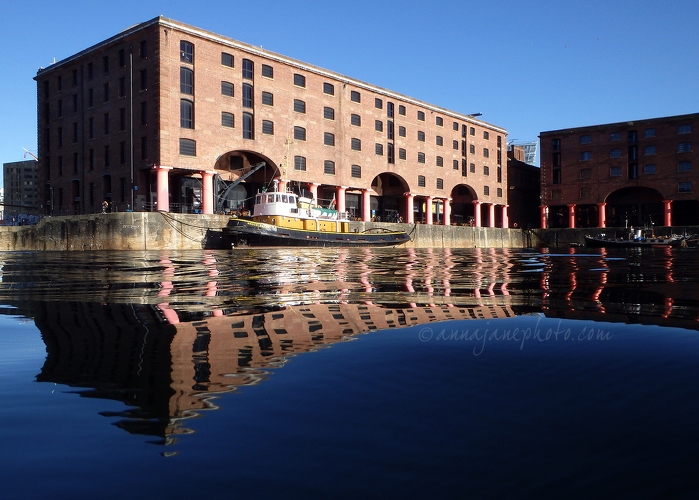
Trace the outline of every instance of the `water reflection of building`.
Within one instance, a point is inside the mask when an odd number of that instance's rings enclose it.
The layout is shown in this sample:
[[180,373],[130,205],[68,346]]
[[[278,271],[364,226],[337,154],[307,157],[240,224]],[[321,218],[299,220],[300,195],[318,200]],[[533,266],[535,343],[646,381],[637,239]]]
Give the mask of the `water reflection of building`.
[[313,304],[288,307],[265,312],[224,316],[207,316],[191,321],[172,322],[177,314],[164,315],[162,309],[148,306],[83,303],[40,302],[35,309],[35,322],[40,329],[47,348],[47,360],[36,380],[54,382],[87,389],[81,395],[121,401],[130,407],[122,412],[102,414],[121,419],[115,424],[129,432],[157,436],[167,443],[176,435],[189,432],[183,424],[183,420],[199,415],[201,411],[215,408],[214,398],[218,394],[234,390],[239,386],[256,384],[268,377],[271,369],[283,365],[291,355],[310,351],[352,338],[359,333],[411,326],[446,320],[510,317],[515,315],[509,306],[448,306],[387,308],[371,304]]

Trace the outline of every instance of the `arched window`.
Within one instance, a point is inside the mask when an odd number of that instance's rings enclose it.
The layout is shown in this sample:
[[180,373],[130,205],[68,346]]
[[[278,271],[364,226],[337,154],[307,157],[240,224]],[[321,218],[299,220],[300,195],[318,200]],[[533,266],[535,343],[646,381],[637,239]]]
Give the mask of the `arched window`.
[[180,50],[181,54],[180,55],[181,61],[186,63],[193,64],[194,56],[194,46],[192,43],[185,41],[180,41]]
[[188,95],[193,95],[193,83],[194,75],[193,71],[189,68],[185,67],[180,67],[180,93]]
[[253,86],[247,82],[242,85],[243,96],[242,97],[242,106],[245,108],[253,108]]
[[254,139],[254,124],[253,115],[250,113],[243,113],[243,138],[248,139]]
[[181,99],[180,114],[180,124],[181,128],[185,128],[190,129],[194,128],[193,123],[194,113],[193,109],[194,107],[194,103],[187,99]]
[[254,69],[254,62],[248,59],[243,59],[242,62],[242,76],[244,79],[248,79],[252,80],[253,79]]

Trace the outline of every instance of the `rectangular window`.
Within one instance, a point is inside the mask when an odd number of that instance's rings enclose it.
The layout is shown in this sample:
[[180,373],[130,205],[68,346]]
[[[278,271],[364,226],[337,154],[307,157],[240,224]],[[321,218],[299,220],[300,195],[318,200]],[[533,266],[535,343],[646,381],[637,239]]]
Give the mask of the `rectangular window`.
[[656,132],[654,128],[646,128],[644,131],[644,136],[645,138],[654,137],[656,136]]
[[306,158],[302,156],[294,156],[294,169],[298,171],[306,171]]
[[437,156],[436,159],[436,166],[439,167],[443,167],[443,157],[441,156]]
[[417,140],[423,142],[425,141],[425,135],[424,131],[418,131],[417,134]]
[[582,168],[584,169],[580,169],[579,179],[590,179],[592,176],[592,169],[590,168]]
[[483,155],[485,158],[489,158],[489,149],[485,148],[483,148]]
[[688,134],[692,132],[692,126],[689,124],[683,124],[678,127],[678,134]]
[[306,129],[302,127],[298,126],[294,126],[294,139],[296,140],[305,141],[306,139]]
[[324,107],[324,117],[325,119],[334,120],[334,109],[330,107]]
[[560,200],[562,197],[562,191],[559,189],[555,189],[551,191],[551,199],[554,200]]
[[355,114],[351,114],[351,125],[357,126],[361,126],[361,118],[359,115]]
[[497,196],[498,198],[502,198],[503,194],[503,192],[502,188],[497,188]]
[[[92,89],[88,89],[88,108],[92,108],[94,105],[94,90]],[[47,118],[48,120],[48,115]]]
[[394,116],[394,103],[392,102],[387,102],[387,117],[389,118],[393,118]]
[[656,146],[645,146],[644,150],[644,154],[645,156],[654,155],[656,154]]
[[110,134],[110,117],[109,113],[104,113],[103,117],[103,121],[104,135],[106,135]]
[[252,60],[248,59],[243,59],[242,64],[242,78],[252,80],[254,75],[254,64]]
[[335,146],[335,138],[334,134],[328,132],[324,132],[324,145],[331,146]]
[[143,90],[147,90],[148,86],[147,70],[143,68],[140,72],[140,90],[145,91]]
[[418,152],[417,159],[418,163],[425,163],[425,154],[422,152]]
[[489,196],[489,186],[484,186],[484,187],[483,191],[485,196]]
[[[610,134],[610,141],[617,141],[621,140],[621,133],[619,132],[614,132]],[[560,145],[559,148],[560,150]]]
[[452,146],[454,150],[458,150],[459,148],[459,141],[457,140],[453,140]]
[[580,160],[583,161],[590,161],[592,158],[592,153],[588,151],[586,151],[580,153]]
[[455,159],[453,161],[453,170],[459,170],[459,161]]
[[269,65],[265,64],[261,64],[261,74],[263,77],[273,79],[273,67]]
[[272,93],[263,91],[261,95],[261,101],[263,105],[273,106],[273,95]]
[[692,144],[689,142],[683,142],[678,145],[678,149],[677,151],[678,153],[687,152],[691,152],[692,150]]
[[126,109],[124,108],[120,108],[119,113],[119,130],[121,131],[125,131],[126,129]]
[[581,187],[579,191],[579,197],[584,199],[585,198],[591,198],[592,196],[591,188],[589,187]]
[[469,133],[471,136],[475,136],[475,127],[470,127],[469,132]]
[[293,103],[293,107],[295,112],[302,113],[306,113],[306,104],[303,100],[295,99]]
[[487,131],[483,131],[483,139],[488,140],[489,140],[489,132]]
[[443,118],[438,116],[435,119],[436,125],[442,127],[443,125]]
[[110,98],[110,88],[109,83],[104,83],[103,88],[103,102],[109,102]]
[[324,163],[324,174],[331,175],[335,175],[335,164],[334,162],[329,160],[325,160]]
[[644,174],[649,175],[657,174],[656,173],[657,169],[655,164],[646,164],[644,167]]
[[109,145],[105,145],[103,149],[104,159],[104,167],[106,168],[110,167],[111,160],[110,153],[110,147]]
[[378,109],[383,109],[383,103],[382,99],[378,98],[375,98],[375,108]]
[[620,158],[621,156],[621,150],[617,148],[610,150],[610,158]]
[[425,121],[425,113],[422,111],[417,111],[417,119],[420,121]]
[[91,62],[87,64],[87,77],[88,81],[92,80],[94,76],[93,65],[93,63]]
[[361,96],[359,92],[357,91],[351,91],[350,97],[352,102],[355,102],[360,103],[361,101]]
[[88,137],[89,139],[93,139],[94,137],[94,119],[95,118],[91,117],[88,120]]
[[253,108],[253,86],[248,83],[243,83],[242,89],[243,93],[242,98],[242,106],[245,108]]
[[610,169],[610,177],[621,177],[622,174],[621,167],[617,166],[612,166]]
[[426,185],[426,180],[425,176],[421,175],[419,175],[418,178],[418,187],[425,187]]
[[384,131],[383,130],[383,122],[380,120],[375,120],[375,131],[380,132]]
[[474,144],[470,144],[469,147],[469,153],[471,154],[475,154],[475,146]]
[[221,122],[222,126],[232,128],[234,128],[234,114],[227,112],[222,112],[221,118]]
[[351,177],[354,178],[361,178],[361,166],[357,165],[352,165],[351,168]]
[[406,107],[403,105],[399,105],[398,112],[399,115],[404,116],[406,115]]
[[407,154],[406,149],[402,148],[399,148],[399,159],[404,160],[408,159],[407,158]]
[[323,87],[323,93],[327,94],[328,95],[334,95],[334,85],[330,83],[326,82],[324,82]]
[[222,81],[221,84],[221,93],[222,95],[230,97],[234,97],[234,87],[233,83]]
[[489,166],[484,166],[483,169],[483,175],[488,176],[489,176]]
[[439,146],[443,146],[443,138],[440,136],[436,136],[436,145]]
[[[147,42],[148,41],[144,40],[140,42],[139,47],[139,54],[141,58],[146,58],[148,54],[147,49]],[[192,49],[193,51],[193,46]]]
[[119,145],[119,154],[120,164],[123,164],[122,165],[126,163],[126,143],[125,141],[121,141]]
[[274,135],[274,125],[272,121],[266,120],[262,120],[262,133],[268,135]]
[[389,120],[387,123],[387,136],[389,140],[394,140],[394,122]]
[[376,143],[375,146],[375,154],[378,155],[383,155],[383,144],[379,143]]
[[304,75],[298,74],[294,74],[293,79],[294,84],[295,86],[304,87],[305,89],[306,83],[306,79]]
[[683,193],[691,193],[692,191],[692,183],[688,181],[684,181],[686,182],[680,182],[678,186],[678,192]]
[[436,189],[441,190],[443,189],[443,179],[439,178],[437,178],[436,181]]
[[125,77],[120,77],[119,80],[119,97],[125,97],[126,95],[126,81]]
[[395,162],[395,151],[394,144],[390,142],[387,146],[387,160],[389,164],[394,164]]
[[88,162],[89,170],[94,170],[95,163],[95,159],[94,148],[93,150],[92,148],[88,150]]
[[352,138],[351,141],[351,149],[357,151],[361,151],[361,140],[357,138]]
[[221,63],[223,66],[230,67],[234,67],[234,57],[233,55],[228,53],[222,52],[221,57]]
[[402,126],[399,126],[399,134],[397,134],[401,137],[406,137],[406,128]]
[[692,170],[692,162],[690,161],[682,161],[678,163],[678,172],[688,172]]
[[470,163],[469,167],[469,171],[470,173],[474,173],[476,172],[476,168],[475,163]]
[[254,123],[253,114],[245,112],[243,115],[243,139],[254,139]]
[[[193,95],[193,86],[194,72],[190,68],[184,67],[180,67],[180,93],[188,95]],[[230,95],[232,95],[233,89],[233,84],[228,84],[230,87]],[[223,88],[223,82],[222,85]]]
[[581,144],[590,144],[592,139],[590,135],[582,135],[581,137],[580,135],[579,142]]
[[119,66],[121,67],[125,67],[126,65],[126,56],[125,49],[120,49],[118,53],[119,61]]

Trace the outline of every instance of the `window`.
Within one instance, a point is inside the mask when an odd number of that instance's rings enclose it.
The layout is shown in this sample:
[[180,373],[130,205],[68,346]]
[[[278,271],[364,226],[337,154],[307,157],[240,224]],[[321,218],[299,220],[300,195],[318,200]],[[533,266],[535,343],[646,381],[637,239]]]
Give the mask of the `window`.
[[483,148],[483,155],[485,158],[489,158],[489,149],[485,148]]
[[[94,106],[94,93],[93,89],[88,89],[88,108],[90,108]],[[48,109],[46,112],[46,117],[48,121]],[[48,107],[48,102],[47,105]]]
[[383,122],[380,120],[375,120],[375,131],[382,132],[383,130]]
[[[147,56],[147,42],[148,41],[144,40],[140,42],[139,52],[141,58],[146,58]],[[192,55],[193,53],[193,46],[192,48]]]
[[376,143],[375,146],[375,154],[378,155],[383,155],[383,144],[379,143]]
[[423,142],[425,141],[425,135],[424,131],[418,131],[417,134],[417,140]]
[[352,150],[361,151],[361,140],[357,138],[352,138],[351,141],[351,148]]
[[581,187],[579,191],[579,197],[582,198],[591,198],[592,196],[591,188],[589,187]]
[[194,128],[193,125],[193,102],[189,100],[185,99],[181,99],[180,112],[180,124],[181,128],[185,128],[190,129]]
[[263,91],[261,95],[261,101],[263,105],[273,106],[273,95],[272,93]]
[[251,80],[253,79],[254,71],[254,64],[252,60],[247,59],[243,59],[242,62],[242,78]]
[[104,167],[106,168],[110,167],[111,159],[110,151],[110,147],[109,145],[105,145],[103,149],[104,153]]
[[405,116],[406,114],[406,107],[403,105],[399,105],[399,109],[398,114],[402,116]]
[[294,111],[300,113],[306,113],[306,104],[305,102],[301,100],[295,99],[294,102],[293,107],[294,105]]
[[581,144],[587,144],[591,143],[591,139],[592,140],[590,135],[582,135],[581,137],[580,135],[579,142]]
[[470,127],[469,132],[469,133],[471,136],[475,136],[475,127]]
[[234,128],[234,116],[232,113],[226,112],[222,112],[221,118],[221,122],[222,126],[232,128]]
[[489,196],[489,186],[484,186],[484,187],[483,191],[485,196]]
[[351,177],[354,178],[361,178],[361,166],[357,165],[352,165],[351,168]]
[[243,113],[243,139],[254,139],[254,122],[252,113]]
[[89,170],[94,170],[95,162],[95,158],[94,149],[90,148],[88,151],[88,164]]
[[196,142],[190,139],[180,138],[179,143],[180,154],[187,156],[196,156]]
[[469,167],[469,171],[470,173],[474,173],[476,172],[476,168],[475,163],[470,163]]
[[610,158],[620,158],[621,156],[621,150],[617,148],[610,150]]
[[397,134],[401,137],[406,137],[406,128],[402,126],[399,126],[399,134]]
[[422,111],[417,111],[417,119],[420,121],[425,121],[425,113]]
[[126,95],[126,81],[125,77],[120,77],[119,80],[119,97],[125,97]]
[[261,67],[261,73],[263,77],[273,79],[273,70],[272,66],[264,64],[262,64]]
[[335,175],[335,164],[334,162],[329,160],[325,160],[324,163],[324,174],[331,175]]
[[421,175],[419,175],[418,178],[418,186],[421,187],[425,187],[426,185],[426,181],[425,176]]
[[393,118],[394,116],[394,103],[392,102],[387,102],[387,117],[389,118]]
[[125,49],[120,49],[118,53],[119,61],[119,66],[121,67],[125,67],[126,65],[126,54]]
[[436,124],[438,126],[443,126],[443,118],[438,116],[438,117],[435,118]]
[[489,166],[485,165],[483,168],[483,173],[485,176],[489,176]]
[[453,170],[459,170],[459,161],[455,159],[453,161]]
[[302,127],[298,126],[294,126],[294,139],[297,140],[305,141],[306,139],[306,129]]
[[[194,54],[194,46],[192,43],[185,41],[180,41],[180,59],[181,61],[189,64],[193,64]],[[145,57],[142,53],[140,57]]]
[[242,88],[243,93],[242,100],[242,106],[245,108],[253,108],[253,86],[248,83],[243,83]]
[[399,159],[404,160],[406,160],[407,156],[406,149],[402,148],[399,148]]
[[330,107],[324,107],[324,117],[325,119],[334,120],[334,109]]
[[592,176],[592,169],[590,168],[582,168],[584,169],[580,169],[579,179],[590,179]]
[[351,125],[357,126],[361,126],[361,118],[359,115],[355,114],[351,114]]
[[334,134],[328,132],[324,132],[324,145],[331,146],[335,146],[335,138]]
[[94,117],[90,117],[88,120],[88,138],[93,140],[94,136]]
[[224,66],[230,67],[234,67],[234,57],[233,55],[228,53],[222,52],[221,57],[221,64]]
[[441,190],[443,189],[443,179],[439,178],[437,178],[436,181],[436,189]]
[[497,196],[498,198],[502,198],[503,194],[503,192],[502,188],[497,188]]
[[441,136],[436,136],[436,145],[439,146],[443,146],[443,137]]
[[262,133],[268,135],[274,135],[274,125],[272,121],[266,120],[262,120]]
[[469,150],[470,154],[475,154],[475,146],[474,144],[470,144],[469,146]]
[[692,170],[692,162],[690,161],[680,161],[678,164],[678,172],[687,172]]
[[395,164],[395,153],[394,144],[390,142],[387,146],[388,150],[387,151],[387,160],[389,164]]
[[304,87],[305,89],[306,83],[306,79],[304,75],[298,74],[294,74],[293,79],[294,84],[295,86]]
[[108,102],[110,99],[110,90],[109,83],[105,83],[103,86],[103,93],[104,97],[103,102]]
[[383,103],[382,99],[378,98],[375,98],[375,108],[378,109],[383,109]]
[[302,156],[294,156],[294,170],[301,171],[306,171],[306,158]]
[[637,139],[637,131],[633,130],[627,132],[627,142],[630,143],[636,143]]
[[678,192],[683,193],[688,193],[692,192],[692,183],[688,181],[683,181],[685,182],[680,182],[678,186]]
[[580,153],[580,160],[583,161],[588,161],[592,159],[592,153],[588,151],[586,151]]
[[678,127],[678,134],[688,134],[692,132],[692,126],[689,124],[683,124]]
[[551,191],[551,199],[554,200],[560,200],[562,197],[562,191],[559,189],[555,189]]
[[[104,131],[104,135],[108,135],[110,132],[110,117],[109,113],[104,113],[103,118]],[[143,108],[144,103],[145,104],[146,104],[145,102],[141,103]],[[143,117],[142,120],[143,122]]]
[[350,95],[351,101],[359,103],[361,102],[361,97],[359,92],[357,91],[351,91],[351,93]]
[[[194,72],[190,68],[184,67],[180,67],[180,93],[188,95],[193,95],[193,86]],[[122,83],[120,79],[120,94],[125,96],[125,88],[122,94]],[[232,91],[232,83],[231,86],[231,93]]]
[[[88,81],[92,80],[94,75],[93,68],[93,64],[91,61],[87,66],[87,77]],[[44,88],[48,89],[48,82],[46,82],[46,87]],[[46,97],[48,97],[48,94],[46,94]]]
[[657,169],[655,164],[646,164],[644,167],[644,174],[651,175],[656,174]]
[[453,140],[452,146],[454,150],[458,150],[459,148],[459,141],[457,140]]
[[483,139],[488,140],[489,140],[489,132],[487,131],[483,131]]
[[323,87],[323,93],[327,94],[328,95],[334,95],[334,85],[330,83],[326,82],[324,82]]
[[437,156],[436,159],[436,166],[439,167],[443,167],[443,157],[441,156]]
[[645,156],[654,155],[656,154],[656,146],[646,146],[644,149],[644,154]]
[[394,122],[392,121],[388,121],[387,124],[387,136],[389,140],[394,140]]
[[685,152],[691,152],[692,150],[692,146],[690,142],[683,142],[678,145],[678,153]]
[[146,69],[142,69],[140,73],[140,90],[147,90],[148,86],[147,70]]
[[646,128],[644,131],[644,137],[648,138],[649,137],[654,137],[656,136],[656,132],[654,128]]
[[422,152],[418,152],[417,159],[418,163],[425,163],[425,154]]
[[[232,83],[223,81],[222,83],[221,81],[221,91],[222,95],[230,97],[234,97],[234,86]],[[250,107],[252,106],[247,106]]]
[[[614,132],[610,134],[610,141],[617,141],[621,140],[621,133],[619,132]],[[560,149],[560,139],[559,142],[559,148],[557,149]]]
[[621,167],[617,166],[612,166],[610,169],[610,177],[620,177],[622,173],[621,171]]

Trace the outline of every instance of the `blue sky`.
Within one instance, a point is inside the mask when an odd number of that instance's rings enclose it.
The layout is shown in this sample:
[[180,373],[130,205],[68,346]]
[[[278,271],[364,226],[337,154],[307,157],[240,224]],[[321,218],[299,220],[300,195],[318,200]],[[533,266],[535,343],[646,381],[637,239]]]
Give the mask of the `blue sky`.
[[259,0],[138,1],[122,0],[118,2],[11,0],[4,3],[0,19],[0,39],[5,50],[0,81],[0,162],[22,161],[25,147],[36,154],[36,88],[33,79],[39,66],[45,67],[109,37],[134,24],[162,15],[297,59],[461,113],[482,113],[481,119],[509,130],[509,140],[524,142],[536,140],[541,131],[603,123],[699,112],[699,29],[699,3],[695,0],[635,1],[451,0],[437,1],[355,0],[351,2]]

